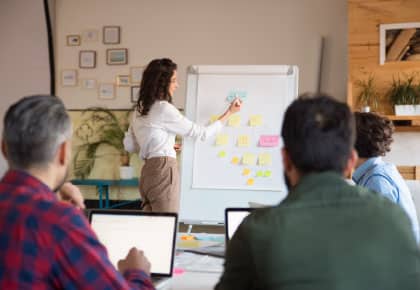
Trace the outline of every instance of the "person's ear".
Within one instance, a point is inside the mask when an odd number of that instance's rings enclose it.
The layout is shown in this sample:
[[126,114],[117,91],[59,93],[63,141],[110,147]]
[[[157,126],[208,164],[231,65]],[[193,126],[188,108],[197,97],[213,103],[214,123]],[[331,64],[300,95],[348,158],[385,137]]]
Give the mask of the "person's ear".
[[69,141],[65,141],[59,145],[58,152],[58,160],[61,166],[62,165],[67,165],[70,159],[70,156],[71,144]]
[[286,148],[284,146],[281,151],[282,155],[283,165],[284,170],[288,172],[289,171],[292,169],[292,163],[289,156],[289,153],[288,153]]
[[358,157],[357,151],[354,149],[353,148],[347,161],[347,164],[345,169],[344,171],[344,175],[346,178],[350,178],[357,163]]
[[7,160],[7,156],[8,156],[7,152],[7,148],[6,144],[4,140],[2,140],[1,143],[1,147],[2,153],[6,160]]

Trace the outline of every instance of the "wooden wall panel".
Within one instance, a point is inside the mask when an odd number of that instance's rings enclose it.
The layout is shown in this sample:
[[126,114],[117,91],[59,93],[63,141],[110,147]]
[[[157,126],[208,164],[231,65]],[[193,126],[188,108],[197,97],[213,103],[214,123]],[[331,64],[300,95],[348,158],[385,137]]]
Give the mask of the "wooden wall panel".
[[355,110],[359,109],[357,102],[358,88],[353,84],[357,80],[366,80],[370,75],[374,75],[379,92],[382,97],[381,104],[378,109],[378,112],[392,115],[393,111],[389,102],[384,96],[392,81],[394,75],[396,77],[400,74],[408,74],[420,71],[420,61],[414,62],[401,62],[387,63],[383,65],[379,65],[379,24],[385,24],[411,22],[420,22],[420,0],[348,0],[348,27],[349,77],[348,102]]

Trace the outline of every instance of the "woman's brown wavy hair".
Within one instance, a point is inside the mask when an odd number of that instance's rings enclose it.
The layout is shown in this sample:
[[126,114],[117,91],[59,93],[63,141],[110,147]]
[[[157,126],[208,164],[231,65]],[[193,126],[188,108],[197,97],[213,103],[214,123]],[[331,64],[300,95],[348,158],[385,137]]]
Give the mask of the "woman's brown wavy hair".
[[142,79],[141,81],[139,95],[136,108],[140,115],[147,115],[151,107],[155,101],[163,100],[172,103],[172,97],[169,93],[169,87],[171,80],[171,78],[177,68],[177,64],[170,59],[166,58],[152,60],[150,63],[149,63],[143,73]]

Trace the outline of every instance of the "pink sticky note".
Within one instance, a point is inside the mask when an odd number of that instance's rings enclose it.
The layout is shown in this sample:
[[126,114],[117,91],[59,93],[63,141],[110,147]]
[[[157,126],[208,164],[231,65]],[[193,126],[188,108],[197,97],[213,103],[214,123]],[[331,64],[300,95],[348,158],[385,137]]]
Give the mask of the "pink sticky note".
[[275,135],[261,135],[259,141],[259,146],[262,147],[275,147],[279,145],[279,136]]
[[185,270],[181,268],[174,268],[173,270],[173,274],[176,275],[180,275],[184,274]]

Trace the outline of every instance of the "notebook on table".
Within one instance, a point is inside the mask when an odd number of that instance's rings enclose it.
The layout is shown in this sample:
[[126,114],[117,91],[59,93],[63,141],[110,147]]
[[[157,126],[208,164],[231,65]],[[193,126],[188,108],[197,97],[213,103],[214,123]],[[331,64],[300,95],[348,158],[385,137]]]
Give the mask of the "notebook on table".
[[153,283],[156,288],[160,288],[169,281],[172,276],[174,262],[177,225],[177,214],[173,213],[156,213],[144,212],[136,210],[121,210],[95,209],[90,211],[89,215],[89,219],[91,226],[101,242],[107,249],[109,258],[113,265],[117,268],[117,262],[121,259],[125,258],[128,252],[132,247],[136,247],[144,252],[151,264],[151,274]]

